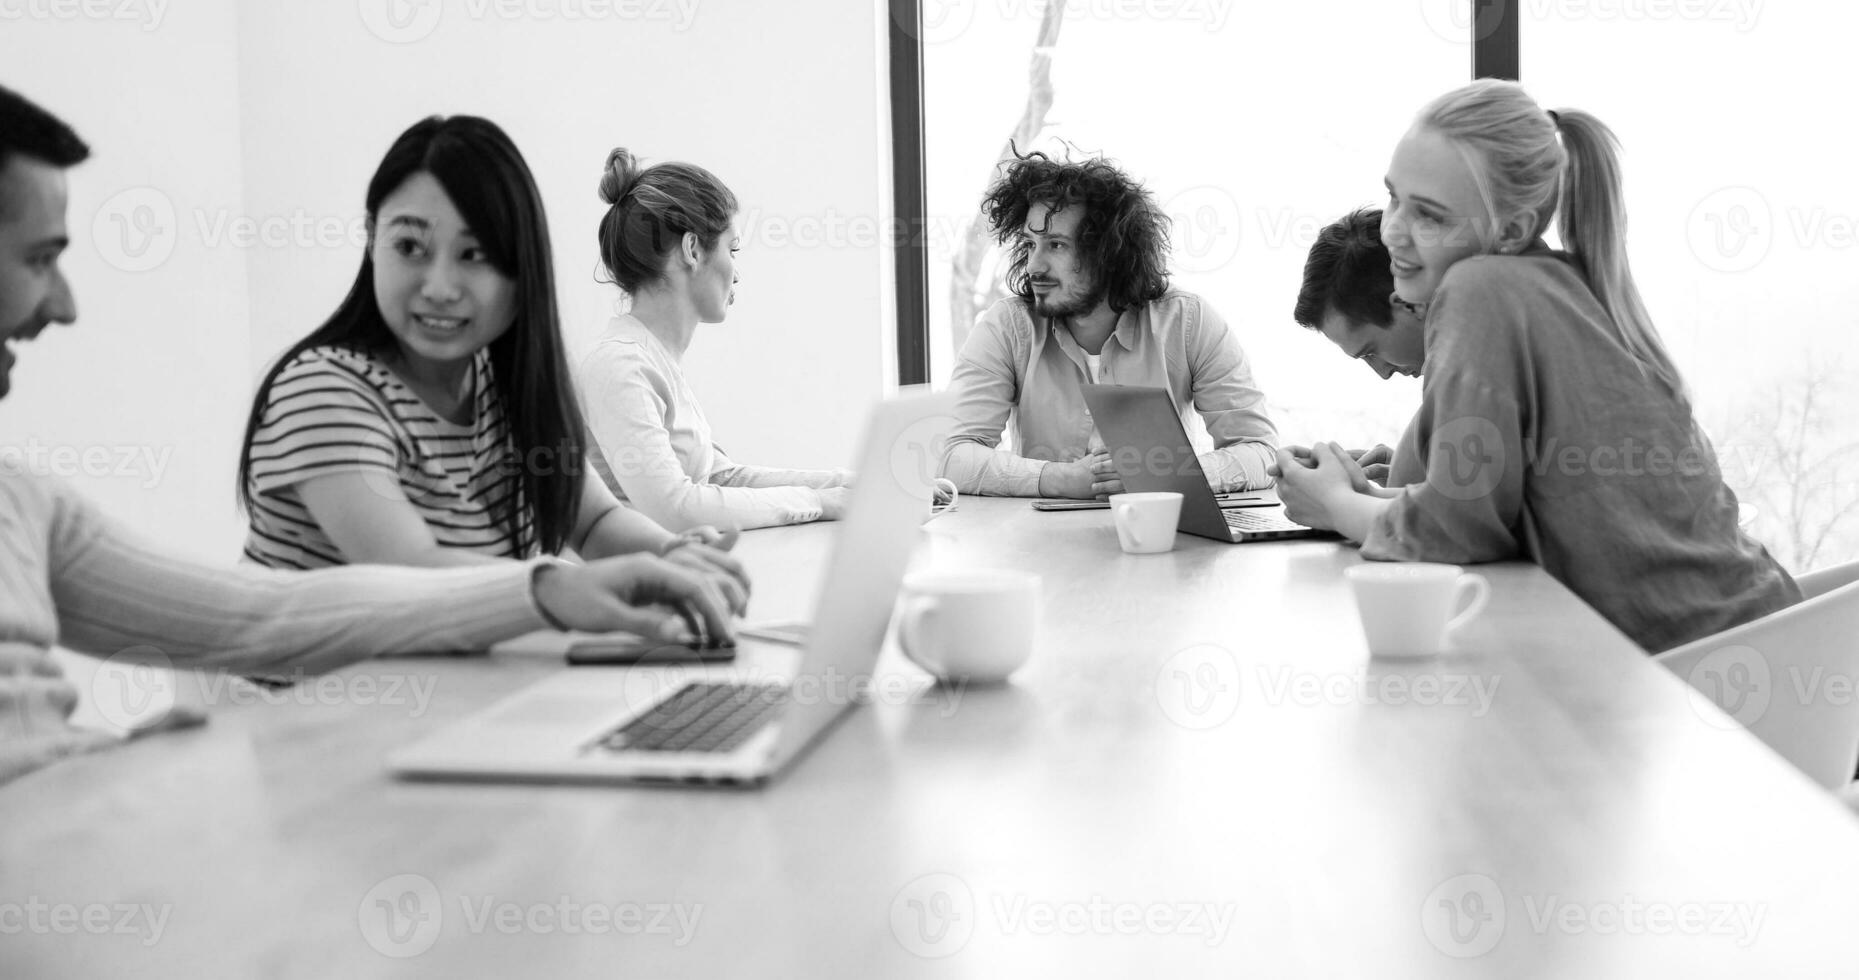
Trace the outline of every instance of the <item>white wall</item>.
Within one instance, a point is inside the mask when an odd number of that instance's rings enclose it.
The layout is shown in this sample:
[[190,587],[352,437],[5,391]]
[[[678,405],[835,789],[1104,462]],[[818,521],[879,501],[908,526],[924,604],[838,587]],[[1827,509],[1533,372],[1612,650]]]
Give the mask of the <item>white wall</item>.
[[241,403],[250,389],[245,262],[236,251],[205,248],[187,216],[237,211],[242,191],[238,136],[237,59],[233,0],[200,0],[166,6],[158,20],[144,7],[119,8],[144,20],[88,20],[30,16],[0,23],[0,82],[41,103],[71,123],[93,148],[92,159],[69,174],[68,226],[74,242],[61,263],[74,288],[80,318],[74,328],[48,330],[38,341],[18,346],[12,392],[0,406],[0,446],[11,451],[45,450],[40,459],[84,487],[107,510],[177,548],[207,560],[232,561],[244,533],[233,509]]
[[[453,0],[423,38],[398,45],[371,34],[351,4],[254,4],[240,10],[241,82],[247,205],[258,215],[289,215],[300,207],[316,218],[351,221],[359,214],[367,180],[393,137],[417,119],[433,112],[487,116],[508,130],[536,173],[550,218],[564,326],[574,362],[602,327],[619,293],[596,282],[596,227],[604,210],[595,189],[608,149],[623,144],[651,160],[684,159],[709,167],[731,186],[762,232],[745,236],[738,301],[727,324],[701,328],[686,361],[721,443],[739,459],[786,465],[847,465],[863,404],[878,394],[886,376],[882,339],[894,317],[879,288],[885,253],[876,246],[775,247],[768,216],[858,215],[871,223],[888,197],[874,159],[886,143],[877,112],[885,104],[871,3],[777,4],[747,0],[699,0],[681,12],[676,3],[615,5],[647,14],[645,19],[504,18],[495,3]],[[261,248],[250,253],[254,354],[266,361],[332,310],[355,273],[359,248]],[[597,9],[587,3],[528,3],[543,11]]]
[[[743,280],[729,323],[701,329],[686,362],[722,443],[741,460],[796,466],[849,464],[862,407],[885,388],[893,313],[886,285],[889,257],[876,233],[889,202],[880,12],[876,2],[801,5],[734,0],[620,0],[605,7],[625,17],[566,19],[553,13],[600,11],[600,0],[465,0],[253,3],[198,2],[127,8],[139,21],[29,19],[0,22],[0,79],[70,120],[97,153],[71,176],[73,249],[64,263],[78,297],[80,325],[26,346],[0,417],[0,446],[120,447],[157,461],[124,476],[75,478],[110,510],[207,560],[232,560],[244,533],[233,496],[238,440],[251,391],[263,366],[335,308],[361,257],[354,237],[368,178],[394,136],[424,114],[472,112],[508,130],[536,173],[550,218],[565,331],[576,361],[601,326],[618,293],[596,282],[597,179],[608,148],[622,144],[651,159],[690,159],[719,173],[745,204]],[[131,232],[129,255],[118,224],[155,213],[153,238]],[[153,188],[109,204],[120,190]]]

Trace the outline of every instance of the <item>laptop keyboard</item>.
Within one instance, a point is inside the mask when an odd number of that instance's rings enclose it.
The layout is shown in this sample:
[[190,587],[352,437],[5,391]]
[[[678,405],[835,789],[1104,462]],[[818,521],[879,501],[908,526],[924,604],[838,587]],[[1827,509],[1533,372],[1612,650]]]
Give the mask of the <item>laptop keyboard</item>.
[[1250,510],[1238,509],[1231,509],[1221,511],[1228,526],[1235,531],[1250,532],[1259,532],[1305,530],[1305,526],[1296,523],[1276,513],[1260,514]]
[[788,697],[788,686],[778,683],[757,684],[690,682],[651,708],[595,741],[593,748],[615,751],[727,752],[737,748],[766,724]]

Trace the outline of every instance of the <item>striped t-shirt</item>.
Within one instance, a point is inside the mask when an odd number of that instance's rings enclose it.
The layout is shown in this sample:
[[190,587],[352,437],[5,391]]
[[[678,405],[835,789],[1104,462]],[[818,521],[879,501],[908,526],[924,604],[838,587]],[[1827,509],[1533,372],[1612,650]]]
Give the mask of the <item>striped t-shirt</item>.
[[266,566],[308,569],[349,563],[302,504],[296,487],[307,479],[337,473],[358,473],[397,485],[428,525],[440,545],[500,557],[527,557],[535,550],[533,522],[523,507],[519,540],[513,541],[497,510],[502,501],[520,493],[514,450],[495,387],[488,353],[481,350],[471,362],[474,421],[460,426],[438,416],[376,356],[349,349],[325,346],[308,349],[291,360],[276,376],[250,447],[252,504],[244,556]]

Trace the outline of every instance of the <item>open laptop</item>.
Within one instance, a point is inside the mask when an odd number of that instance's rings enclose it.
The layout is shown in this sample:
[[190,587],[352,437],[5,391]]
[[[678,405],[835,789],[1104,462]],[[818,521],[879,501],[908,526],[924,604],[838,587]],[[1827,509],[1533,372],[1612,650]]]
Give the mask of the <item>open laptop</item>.
[[1119,477],[1128,492],[1176,491],[1183,495],[1178,530],[1229,543],[1315,537],[1334,537],[1333,533],[1301,525],[1289,519],[1281,506],[1222,509],[1207,481],[1190,440],[1168,393],[1159,387],[1086,384],[1081,388],[1098,432],[1117,467]]
[[870,689],[870,673],[878,658],[908,559],[932,491],[933,473],[919,473],[919,459],[936,459],[954,403],[949,395],[913,395],[877,405],[867,425],[846,516],[839,526],[807,635],[798,646],[743,637],[732,664],[635,667],[584,667],[565,670],[389,756],[390,769],[405,776],[508,780],[761,784],[790,764],[856,703],[850,692]]

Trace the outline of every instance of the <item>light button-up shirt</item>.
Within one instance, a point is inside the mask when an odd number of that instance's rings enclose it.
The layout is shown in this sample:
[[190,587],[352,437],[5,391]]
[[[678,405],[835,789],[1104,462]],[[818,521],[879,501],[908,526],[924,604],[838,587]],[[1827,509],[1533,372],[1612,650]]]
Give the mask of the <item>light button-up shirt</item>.
[[[957,395],[956,419],[945,450],[941,473],[966,493],[1036,497],[1040,475],[1047,463],[1075,461],[1101,445],[1080,387],[1091,379],[1086,354],[1062,322],[1033,314],[1024,301],[1010,296],[983,313],[962,352],[951,384]],[[1123,312],[1100,352],[1099,383],[1161,387],[1168,392],[1192,438],[1204,422],[1205,435],[1196,440],[1200,463],[1215,490],[1253,489],[1272,485],[1266,468],[1275,458],[1277,435],[1244,353],[1224,321],[1197,295],[1173,289],[1151,304]],[[1013,451],[1000,446],[1010,426],[1014,437]]]

